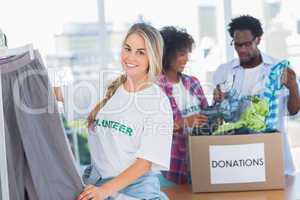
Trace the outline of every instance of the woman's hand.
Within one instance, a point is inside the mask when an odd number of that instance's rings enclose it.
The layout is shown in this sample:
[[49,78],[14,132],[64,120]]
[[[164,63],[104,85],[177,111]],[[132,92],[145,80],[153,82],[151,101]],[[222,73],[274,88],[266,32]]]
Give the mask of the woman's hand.
[[117,194],[118,192],[132,183],[147,172],[151,170],[152,164],[150,161],[145,160],[141,158],[137,158],[135,162],[119,175],[111,180],[98,187],[91,185],[89,185],[85,187],[83,192],[78,196],[76,200],[103,200],[114,194]]
[[199,114],[196,114],[192,115],[183,119],[184,121],[184,126],[187,127],[199,127],[203,125],[208,123],[208,119],[207,116]]
[[87,185],[84,189],[84,191],[78,196],[76,200],[103,200],[109,197],[107,190],[106,190],[102,187],[98,187],[91,185]]
[[208,119],[207,116],[199,114],[195,114],[188,117],[181,119],[181,120],[174,123],[174,131],[177,131],[184,128],[191,127],[189,128],[197,127],[201,127],[203,125],[208,123]]

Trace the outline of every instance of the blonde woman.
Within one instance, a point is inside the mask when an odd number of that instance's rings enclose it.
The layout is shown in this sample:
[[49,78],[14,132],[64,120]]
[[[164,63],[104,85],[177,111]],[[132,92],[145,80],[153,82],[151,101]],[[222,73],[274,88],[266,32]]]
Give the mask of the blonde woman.
[[92,161],[92,166],[85,171],[84,180],[87,185],[84,190],[76,200],[88,200],[117,199],[124,197],[127,199],[169,199],[160,190],[159,181],[154,171],[168,169],[170,164],[170,152],[172,140],[173,123],[172,112],[168,99],[161,89],[154,83],[161,72],[162,66],[163,41],[158,31],[149,25],[141,23],[132,26],[126,36],[122,46],[121,57],[121,63],[125,74],[119,77],[108,86],[106,94],[104,98],[93,110],[88,118],[90,134],[89,139]]

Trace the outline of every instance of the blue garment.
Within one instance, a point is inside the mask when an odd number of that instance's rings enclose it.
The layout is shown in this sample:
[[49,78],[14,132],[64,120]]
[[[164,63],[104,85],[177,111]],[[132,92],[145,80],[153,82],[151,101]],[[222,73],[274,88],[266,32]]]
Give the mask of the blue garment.
[[[125,188],[118,192],[124,194],[131,197],[143,200],[168,200],[168,198],[164,193],[160,191],[160,183],[157,175],[153,172],[149,172],[139,178],[131,184]],[[102,179],[97,169],[94,165],[91,165],[85,169],[83,176],[83,180],[85,184],[89,184],[97,186],[100,186],[114,178],[110,178]],[[106,199],[109,200],[114,200],[112,199],[114,198],[110,197]]]
[[251,102],[248,95],[246,96],[240,96],[235,89],[231,89],[228,93],[227,91],[226,97],[220,104],[220,110],[222,110],[222,115],[226,123],[227,122],[237,122],[240,118],[242,114],[245,110],[250,104]]
[[266,123],[266,131],[271,131],[276,130],[278,129],[277,124],[279,116],[279,93],[282,88],[283,88],[283,84],[281,82],[281,77],[284,69],[285,69],[290,66],[289,65],[289,61],[285,60],[282,61],[272,66],[271,70],[266,83],[266,88],[263,97],[267,99],[269,103],[269,112],[267,116],[265,121]]
[[[269,111],[265,121],[267,129],[263,132],[271,132],[278,129],[277,125],[279,117],[279,95],[280,91],[283,87],[283,84],[281,82],[281,77],[284,69],[289,68],[289,61],[285,60],[277,63],[272,66],[265,85],[265,89],[263,93],[257,96],[267,99],[269,106]],[[240,108],[246,108],[249,103],[247,96],[242,97],[237,93],[235,89],[231,89],[228,94],[226,99],[221,103],[221,107],[225,110],[229,111],[230,114],[228,118],[225,118],[225,121],[235,122],[239,119],[241,114],[244,110]]]

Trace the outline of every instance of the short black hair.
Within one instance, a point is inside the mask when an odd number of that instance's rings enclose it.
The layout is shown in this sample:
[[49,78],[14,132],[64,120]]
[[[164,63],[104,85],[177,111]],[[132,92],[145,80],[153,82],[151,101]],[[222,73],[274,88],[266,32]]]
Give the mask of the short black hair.
[[193,38],[190,34],[187,33],[186,29],[181,28],[172,26],[164,26],[160,31],[161,34],[164,42],[163,64],[163,72],[166,72],[170,66],[172,60],[176,58],[178,52],[186,50],[191,51],[195,42]]
[[234,32],[237,30],[250,30],[253,36],[256,37],[260,37],[263,35],[263,31],[261,22],[256,18],[253,17],[249,15],[242,15],[233,19],[232,19],[228,26],[228,30],[231,37],[233,38],[234,36]]

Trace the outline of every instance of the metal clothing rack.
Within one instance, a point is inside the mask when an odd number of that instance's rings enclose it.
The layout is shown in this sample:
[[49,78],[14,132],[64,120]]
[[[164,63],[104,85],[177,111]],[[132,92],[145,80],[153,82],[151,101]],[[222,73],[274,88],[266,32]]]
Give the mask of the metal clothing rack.
[[[6,148],[5,137],[4,118],[3,108],[2,89],[2,77],[0,72],[0,173],[1,177],[0,178],[1,196],[2,200],[10,200],[9,195],[8,178],[7,165]],[[4,50],[7,48],[7,41],[6,37],[0,28],[0,50]],[[1,51],[0,52],[1,55]]]

